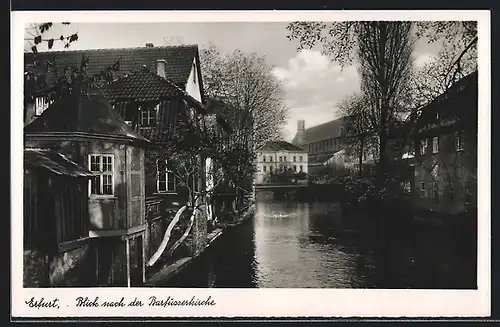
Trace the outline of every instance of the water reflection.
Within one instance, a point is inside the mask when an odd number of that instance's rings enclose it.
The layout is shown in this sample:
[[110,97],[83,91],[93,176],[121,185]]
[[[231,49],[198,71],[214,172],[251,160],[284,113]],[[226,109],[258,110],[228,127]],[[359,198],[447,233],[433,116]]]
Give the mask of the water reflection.
[[167,286],[186,287],[204,287],[235,288],[239,287],[310,288],[475,288],[475,250],[464,256],[454,237],[449,237],[440,230],[415,230],[406,235],[374,236],[362,233],[343,216],[340,206],[335,203],[312,203],[268,202],[262,201],[257,203],[255,217],[219,239],[215,244],[180,275],[169,282]]

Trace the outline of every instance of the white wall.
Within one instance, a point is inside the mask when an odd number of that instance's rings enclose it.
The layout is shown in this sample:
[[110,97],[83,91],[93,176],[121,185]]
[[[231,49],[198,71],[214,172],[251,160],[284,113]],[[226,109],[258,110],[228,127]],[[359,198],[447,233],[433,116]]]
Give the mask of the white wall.
[[198,78],[198,71],[196,65],[196,59],[194,59],[192,67],[186,86],[185,91],[190,95],[197,100],[201,102],[202,101],[201,96],[201,91],[200,84]]
[[[294,168],[294,165],[299,173],[300,169],[299,166],[302,166],[302,171],[307,174],[308,172],[308,154],[304,152],[300,152],[278,151],[274,152],[270,151],[262,151],[257,153],[256,168],[257,168],[255,184],[260,184],[265,182],[265,178],[270,172],[271,166],[273,167],[273,171],[276,171],[282,166]],[[286,158],[286,162],[283,158],[280,163],[279,157]],[[266,171],[264,171],[264,166],[266,167]],[[302,161],[300,161],[300,157],[302,157]],[[269,160],[272,156],[272,161]],[[295,156],[295,162],[293,159]]]

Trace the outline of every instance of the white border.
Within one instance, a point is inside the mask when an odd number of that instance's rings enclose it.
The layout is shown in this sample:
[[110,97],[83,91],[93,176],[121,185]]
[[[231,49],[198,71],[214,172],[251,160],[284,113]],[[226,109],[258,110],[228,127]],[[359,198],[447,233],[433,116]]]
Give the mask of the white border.
[[[12,317],[44,317],[99,316],[106,317],[121,316],[138,317],[143,316],[178,317],[313,317],[477,317],[490,315],[490,295],[491,287],[490,262],[490,97],[490,12],[485,10],[477,11],[310,11],[306,12],[284,11],[190,11],[164,12],[156,11],[120,12],[112,11],[62,12],[11,12],[11,60],[12,101],[11,114],[12,139],[11,145],[12,204]],[[101,288],[23,289],[22,284],[23,247],[22,240],[22,177],[23,122],[22,107],[23,45],[20,41],[23,37],[25,23],[38,21],[103,22],[115,23],[120,22],[283,22],[296,20],[478,20],[479,86],[479,110],[478,175],[479,181],[478,196],[479,202],[478,291],[408,290],[314,289],[154,289]],[[190,299],[193,295],[200,299],[210,296],[218,305],[210,307],[200,307],[132,308],[128,307],[111,309],[99,308],[88,309],[74,307],[74,299],[78,296],[105,299],[119,299],[124,295],[129,301],[136,297],[145,300],[152,295],[162,298]],[[32,297],[48,299],[55,296],[60,299],[61,309],[30,309],[23,303]]]

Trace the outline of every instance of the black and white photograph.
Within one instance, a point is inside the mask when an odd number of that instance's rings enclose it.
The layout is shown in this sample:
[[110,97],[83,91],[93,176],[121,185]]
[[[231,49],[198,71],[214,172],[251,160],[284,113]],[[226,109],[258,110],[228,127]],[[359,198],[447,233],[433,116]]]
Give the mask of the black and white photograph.
[[[11,217],[18,222],[18,245],[22,246],[22,288],[28,305],[30,290],[48,289],[39,304],[65,289],[174,290],[178,296],[145,296],[144,305],[181,298],[182,290],[248,289],[437,290],[478,291],[489,262],[480,261],[490,234],[481,234],[480,228],[489,228],[489,166],[481,166],[481,155],[489,162],[489,64],[479,58],[489,49],[488,34],[479,33],[479,16],[463,14],[454,20],[444,11],[427,19],[392,15],[391,20],[375,14],[348,19],[211,20],[211,14],[205,13],[205,21],[145,19],[142,22],[115,18],[87,21],[63,15],[23,21],[23,76],[15,77],[22,85],[13,91],[23,102],[22,122],[14,122],[22,108],[13,105],[13,124],[19,124],[19,198],[13,198],[21,216]],[[80,304],[94,301],[95,295],[80,298]]]

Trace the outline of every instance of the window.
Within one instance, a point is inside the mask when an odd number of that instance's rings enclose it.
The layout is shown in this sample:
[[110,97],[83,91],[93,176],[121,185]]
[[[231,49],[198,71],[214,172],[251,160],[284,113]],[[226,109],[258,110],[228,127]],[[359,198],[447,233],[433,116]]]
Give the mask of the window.
[[439,166],[440,165],[436,164],[432,167],[431,174],[433,178],[433,179],[437,179],[439,174]]
[[35,115],[41,115],[48,107],[48,106],[52,103],[48,101],[43,97],[38,97],[36,98],[35,99]]
[[273,173],[273,166],[270,166],[270,173]]
[[411,194],[411,182],[409,181],[403,181],[402,183],[401,181],[401,185],[403,189],[404,193],[409,194]]
[[448,200],[449,202],[453,202],[455,197],[455,189],[454,185],[452,181],[449,181],[447,186],[448,194]]
[[193,81],[196,85],[197,78],[197,74],[196,67],[195,63],[193,63]]
[[287,157],[285,155],[283,158],[284,162],[288,161],[287,160]]
[[90,195],[113,195],[113,190],[114,156],[112,155],[93,154],[89,156],[89,170],[97,176],[93,177],[90,181]]
[[299,162],[302,162],[303,161],[303,157],[301,156],[299,156]]
[[427,196],[427,194],[425,186],[425,182],[421,182],[420,185],[420,197],[422,198],[426,198]]
[[432,195],[434,200],[438,200],[438,182],[434,181],[431,185],[432,185]]
[[142,109],[141,112],[141,117],[140,122],[141,126],[152,127],[152,126],[156,126],[157,118],[157,107],[153,109]]
[[168,171],[167,160],[157,160],[157,187],[158,193],[165,192],[176,192],[176,182],[174,174]]
[[303,172],[303,167],[301,164],[299,167],[299,171],[302,172]]
[[279,161],[282,162],[282,156],[279,156]]
[[420,146],[420,153],[421,155],[425,155],[426,153],[426,149],[428,145],[428,140],[426,139],[422,140],[421,139]]
[[435,154],[439,152],[439,139],[438,137],[434,137],[433,140],[433,154]]
[[464,140],[463,132],[457,132],[455,136],[455,145],[456,151],[460,151],[463,150],[463,146]]
[[298,169],[297,166],[294,166],[294,170],[296,173]]
[[296,156],[293,156],[293,162],[296,162]]
[[267,156],[263,155],[263,162],[266,162],[266,157]]
[[267,168],[264,164],[263,168],[263,172],[266,172],[267,170]]
[[271,159],[268,161],[273,162],[273,157],[271,155],[269,159]]

